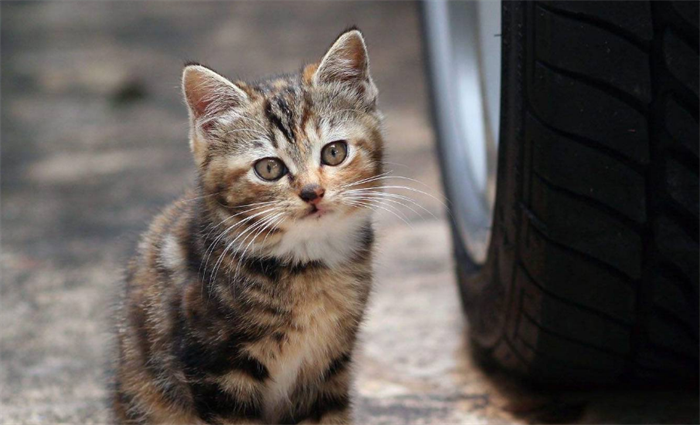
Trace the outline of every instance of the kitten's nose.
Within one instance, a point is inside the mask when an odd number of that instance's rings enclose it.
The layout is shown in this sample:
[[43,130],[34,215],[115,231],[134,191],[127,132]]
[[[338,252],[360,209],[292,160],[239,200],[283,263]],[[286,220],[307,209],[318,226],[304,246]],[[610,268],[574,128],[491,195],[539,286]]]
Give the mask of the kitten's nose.
[[306,202],[313,204],[317,204],[323,197],[325,192],[324,188],[317,184],[309,184],[302,187],[302,188],[299,194],[300,198]]

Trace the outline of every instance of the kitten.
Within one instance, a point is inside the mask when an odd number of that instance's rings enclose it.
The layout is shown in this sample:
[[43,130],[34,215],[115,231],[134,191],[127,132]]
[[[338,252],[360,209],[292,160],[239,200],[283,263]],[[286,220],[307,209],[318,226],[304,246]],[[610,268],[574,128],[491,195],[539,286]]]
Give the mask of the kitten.
[[381,117],[376,105],[377,90],[369,74],[369,63],[364,38],[356,28],[341,34],[318,64],[306,65],[299,73],[250,83],[230,81],[210,69],[195,63],[184,67],[183,90],[190,114],[190,142],[198,173],[197,188],[157,217],[144,237],[130,265],[118,319],[118,348],[113,405],[118,423],[150,424],[253,423],[350,423],[351,357],[371,286],[373,233],[365,190],[374,190],[382,172]]

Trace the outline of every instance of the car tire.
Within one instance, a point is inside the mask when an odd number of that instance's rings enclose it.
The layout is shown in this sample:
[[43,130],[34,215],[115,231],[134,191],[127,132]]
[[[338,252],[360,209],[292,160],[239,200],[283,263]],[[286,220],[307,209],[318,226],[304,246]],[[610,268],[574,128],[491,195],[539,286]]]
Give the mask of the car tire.
[[[500,130],[496,195],[487,261],[479,266],[470,257],[453,221],[454,247],[461,298],[468,317],[470,337],[477,349],[497,364],[534,382],[559,385],[604,385],[624,383],[698,383],[699,304],[698,195],[698,2],[502,2],[502,58]],[[451,176],[443,175],[447,187]]]

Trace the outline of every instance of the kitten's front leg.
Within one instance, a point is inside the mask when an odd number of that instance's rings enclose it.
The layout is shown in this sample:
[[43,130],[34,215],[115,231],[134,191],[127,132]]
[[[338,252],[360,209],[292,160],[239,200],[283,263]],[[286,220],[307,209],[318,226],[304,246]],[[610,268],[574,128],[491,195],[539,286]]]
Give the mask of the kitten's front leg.
[[328,412],[317,419],[313,418],[309,418],[298,423],[300,424],[320,424],[343,425],[347,425],[352,424],[352,413],[350,407],[347,407],[340,411]]
[[311,403],[308,417],[299,423],[304,424],[350,424],[353,422],[352,417],[352,408],[350,400],[351,373],[350,366],[351,359],[349,355],[345,354],[336,359],[324,373],[316,398]]

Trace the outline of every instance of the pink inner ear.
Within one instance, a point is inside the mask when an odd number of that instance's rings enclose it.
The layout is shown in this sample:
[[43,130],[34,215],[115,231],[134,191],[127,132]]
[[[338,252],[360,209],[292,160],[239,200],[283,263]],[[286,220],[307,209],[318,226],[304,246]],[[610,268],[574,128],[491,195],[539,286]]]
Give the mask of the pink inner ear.
[[191,84],[186,84],[184,87],[184,91],[185,99],[189,108],[191,113],[197,118],[201,116],[203,111],[206,106],[191,88]]
[[357,70],[358,73],[363,73],[366,66],[365,62],[366,58],[364,48],[362,42],[359,38],[353,37],[348,44],[347,48],[342,51],[346,57],[351,63],[353,68]]
[[188,105],[195,118],[200,118],[205,115],[210,115],[215,114],[221,110],[239,105],[246,95],[239,89],[223,77],[210,70],[203,67],[196,68],[186,68],[185,73],[184,90]]
[[187,100],[192,111],[196,118],[199,118],[203,116],[214,100],[210,93],[215,89],[208,84],[207,85],[206,79],[199,75],[193,76],[187,81],[187,85],[185,88]]
[[191,101],[191,106],[196,117],[199,118],[206,113],[207,109],[212,102],[208,97],[201,94],[202,93],[197,93],[197,97],[192,103]]
[[214,121],[210,120],[206,120],[208,121],[205,121],[200,124],[200,128],[204,133],[211,134],[211,130],[214,126]]

